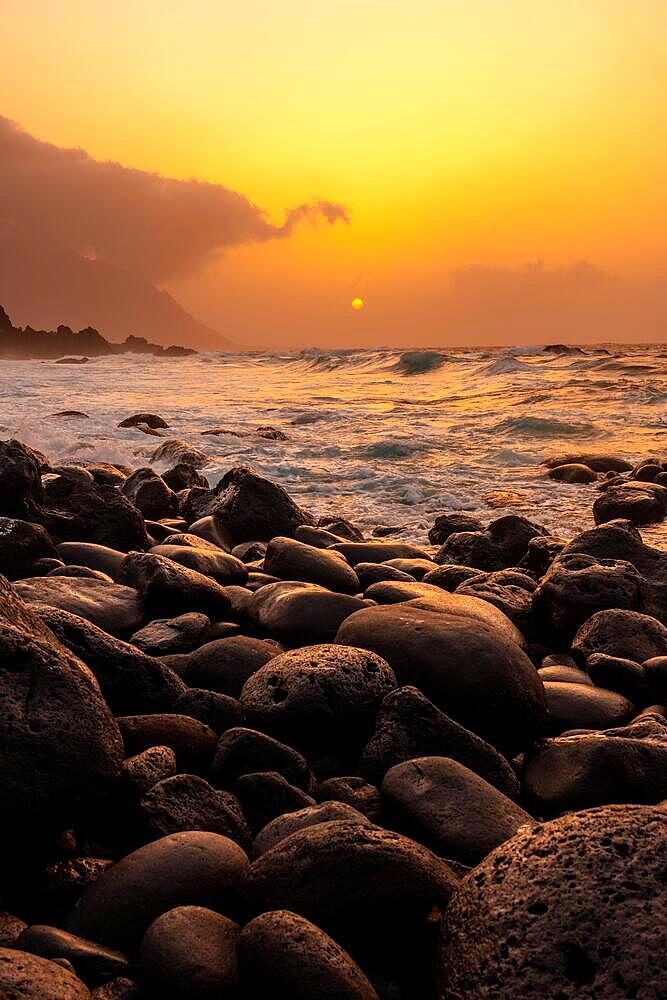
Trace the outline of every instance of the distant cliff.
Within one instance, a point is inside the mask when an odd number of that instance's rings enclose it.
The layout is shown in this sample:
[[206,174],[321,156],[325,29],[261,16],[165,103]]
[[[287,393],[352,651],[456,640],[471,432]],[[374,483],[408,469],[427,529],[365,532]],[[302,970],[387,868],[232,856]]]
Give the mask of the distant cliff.
[[177,357],[195,354],[193,349],[175,346],[166,348],[150,343],[143,337],[128,336],[123,343],[113,343],[106,340],[96,329],[89,327],[76,331],[67,326],[59,325],[55,331],[35,330],[28,326],[21,328],[13,325],[7,312],[0,305],[0,357],[7,359],[57,359],[67,355],[92,357],[131,353],[148,354],[159,357]]
[[120,342],[130,335],[139,334],[162,346],[176,343],[196,349],[233,351],[241,349],[215,330],[197,321],[170,295],[139,275],[99,260],[90,260],[72,252],[55,251],[46,245],[36,247],[0,230],[0,300],[17,323],[51,330],[60,322],[77,329],[91,326],[103,330],[106,336]]

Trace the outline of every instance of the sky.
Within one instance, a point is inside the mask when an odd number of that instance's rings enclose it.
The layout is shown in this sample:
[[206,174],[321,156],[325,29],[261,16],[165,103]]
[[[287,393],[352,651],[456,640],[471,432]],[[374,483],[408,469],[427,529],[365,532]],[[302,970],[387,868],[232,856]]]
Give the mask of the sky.
[[[548,338],[602,340],[633,326],[632,340],[667,323],[667,128],[667,4],[662,0],[193,0],[118,0],[112,5],[90,0],[5,0],[1,6],[0,113],[31,136],[60,149],[81,148],[93,159],[133,168],[134,174],[87,171],[113,218],[131,180],[139,211],[121,217],[128,233],[110,244],[108,224],[77,235],[90,243],[78,249],[142,270],[201,320],[241,343],[276,346],[537,341]],[[177,187],[150,182],[151,175],[206,184]],[[155,224],[158,201],[171,201],[165,228]],[[565,299],[570,305],[558,322],[543,319]],[[356,296],[364,299],[364,310],[350,308]],[[165,239],[177,249],[165,255]]]

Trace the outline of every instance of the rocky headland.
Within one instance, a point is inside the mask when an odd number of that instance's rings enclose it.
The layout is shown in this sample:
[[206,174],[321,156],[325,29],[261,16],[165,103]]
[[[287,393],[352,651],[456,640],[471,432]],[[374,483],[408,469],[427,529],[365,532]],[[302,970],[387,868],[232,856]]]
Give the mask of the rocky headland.
[[[510,514],[485,523],[465,513],[441,514],[419,546],[397,540],[383,526],[370,538],[336,512],[318,520],[278,485],[248,467],[232,467],[212,489],[196,456],[163,472],[104,464],[52,466],[47,456],[14,440],[0,442],[0,779],[3,819],[0,875],[0,996],[33,1000],[562,1000],[657,1000],[665,995],[667,890],[667,553],[644,543],[637,526],[667,511],[661,462],[632,466],[616,456],[562,455],[548,462],[558,482],[601,482],[592,527],[572,538],[554,537],[537,521]],[[155,414],[133,414],[129,426],[166,427]],[[63,344],[57,353],[93,353]]]
[[194,349],[176,346],[164,347],[150,343],[144,338],[130,335],[121,343],[108,342],[96,329],[89,327],[76,331],[67,326],[61,325],[54,331],[35,330],[30,327],[15,327],[4,308],[0,305],[0,357],[10,360],[45,359],[61,359],[61,363],[82,363],[76,359],[129,353],[148,354],[158,357],[179,357],[197,354]]

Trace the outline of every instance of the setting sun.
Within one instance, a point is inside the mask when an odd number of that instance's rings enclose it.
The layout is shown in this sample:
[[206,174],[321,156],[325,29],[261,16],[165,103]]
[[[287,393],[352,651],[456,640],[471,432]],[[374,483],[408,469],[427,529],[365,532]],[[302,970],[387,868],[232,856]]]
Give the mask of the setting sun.
[[364,301],[359,297],[353,299],[351,304],[353,309],[357,311],[363,309],[364,305]]

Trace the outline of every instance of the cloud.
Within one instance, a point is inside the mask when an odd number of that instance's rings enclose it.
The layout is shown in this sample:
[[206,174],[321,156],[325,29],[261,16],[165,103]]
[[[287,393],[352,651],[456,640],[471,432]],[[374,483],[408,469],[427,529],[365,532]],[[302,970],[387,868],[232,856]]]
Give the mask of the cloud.
[[244,195],[219,185],[195,180],[182,181],[92,158],[82,149],[65,149],[36,139],[10,120],[0,116],[0,229],[16,240],[38,243],[50,250],[72,251],[138,272],[154,282],[189,274],[219,256],[228,247],[289,237],[297,224],[348,222],[344,206],[320,199],[288,210],[282,225],[274,225],[263,211]]

